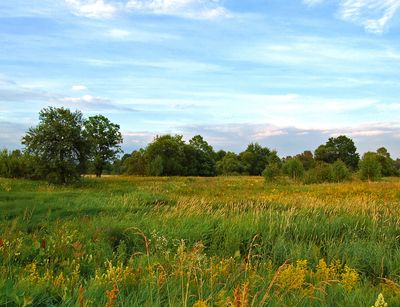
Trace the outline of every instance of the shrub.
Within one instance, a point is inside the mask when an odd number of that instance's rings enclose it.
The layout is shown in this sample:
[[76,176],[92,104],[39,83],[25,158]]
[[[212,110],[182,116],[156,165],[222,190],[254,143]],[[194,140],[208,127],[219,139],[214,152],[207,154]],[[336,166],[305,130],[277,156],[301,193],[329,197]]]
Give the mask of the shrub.
[[379,162],[377,154],[373,152],[368,152],[364,154],[362,159],[359,164],[360,172],[360,176],[362,180],[374,181],[379,179],[381,176],[381,171],[382,167],[380,163]]
[[262,174],[266,181],[269,182],[273,181],[278,177],[281,175],[281,169],[277,163],[272,163],[268,165],[267,166],[263,172]]
[[350,177],[350,172],[346,165],[343,161],[339,160],[336,160],[331,166],[331,172],[332,180],[336,182],[342,182],[349,179]]
[[305,174],[303,182],[306,184],[313,184],[317,183],[330,182],[333,180],[332,169],[331,165],[325,162],[319,161],[318,161],[315,166],[315,167],[311,169]]
[[286,160],[283,166],[284,173],[288,175],[293,179],[295,180],[300,179],[303,177],[304,173],[304,169],[303,165],[299,159],[297,158],[291,158],[287,160]]

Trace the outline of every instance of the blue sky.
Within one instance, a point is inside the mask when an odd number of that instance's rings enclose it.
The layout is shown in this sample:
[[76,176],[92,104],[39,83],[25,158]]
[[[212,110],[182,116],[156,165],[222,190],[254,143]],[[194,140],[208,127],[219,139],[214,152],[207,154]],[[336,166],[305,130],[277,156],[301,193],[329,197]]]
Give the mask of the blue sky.
[[29,127],[37,124],[39,110],[50,105],[79,109],[87,116],[101,113],[120,125],[124,136],[124,150],[129,151],[144,146],[157,134],[178,133],[188,138],[200,133],[217,149],[240,151],[253,141],[277,150],[282,155],[295,154],[307,149],[312,150],[332,136],[345,134],[353,138],[361,153],[385,145],[395,158],[400,155],[400,0],[123,0],[2,0],[0,4],[0,147],[20,148],[20,138]]

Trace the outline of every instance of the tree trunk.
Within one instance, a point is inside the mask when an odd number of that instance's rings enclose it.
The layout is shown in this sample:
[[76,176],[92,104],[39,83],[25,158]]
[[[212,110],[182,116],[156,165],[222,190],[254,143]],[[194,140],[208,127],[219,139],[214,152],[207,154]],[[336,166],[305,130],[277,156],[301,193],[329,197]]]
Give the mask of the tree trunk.
[[103,171],[102,167],[96,167],[96,177],[99,178],[100,178],[102,174],[102,169]]

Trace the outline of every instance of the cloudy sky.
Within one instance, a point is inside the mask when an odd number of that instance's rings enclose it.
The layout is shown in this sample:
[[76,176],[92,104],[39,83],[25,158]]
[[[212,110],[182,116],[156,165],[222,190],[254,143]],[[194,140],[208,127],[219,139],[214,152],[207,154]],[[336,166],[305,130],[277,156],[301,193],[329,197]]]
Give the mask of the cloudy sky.
[[125,139],[123,147],[127,152],[145,145],[158,133],[180,133],[187,138],[200,133],[216,148],[240,151],[253,141],[278,150],[281,155],[294,154],[307,149],[313,150],[330,137],[345,134],[353,138],[360,151],[374,150],[383,145],[397,158],[400,153],[400,0],[1,0],[0,5],[0,147],[20,148],[20,138],[29,127],[37,124],[39,110],[47,106],[61,106],[80,110],[87,116],[101,113],[120,125]]

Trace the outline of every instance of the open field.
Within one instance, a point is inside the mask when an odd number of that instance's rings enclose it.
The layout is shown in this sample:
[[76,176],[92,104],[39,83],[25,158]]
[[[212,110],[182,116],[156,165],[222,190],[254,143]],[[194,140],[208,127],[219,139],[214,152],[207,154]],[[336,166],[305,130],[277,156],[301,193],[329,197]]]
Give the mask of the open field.
[[389,306],[400,306],[400,181],[393,180],[375,183],[354,182],[338,184],[304,185],[266,185],[260,177],[174,178],[105,177],[101,179],[87,178],[75,187],[60,187],[41,182],[0,179],[0,306],[25,305],[110,306],[372,306],[381,292]]

